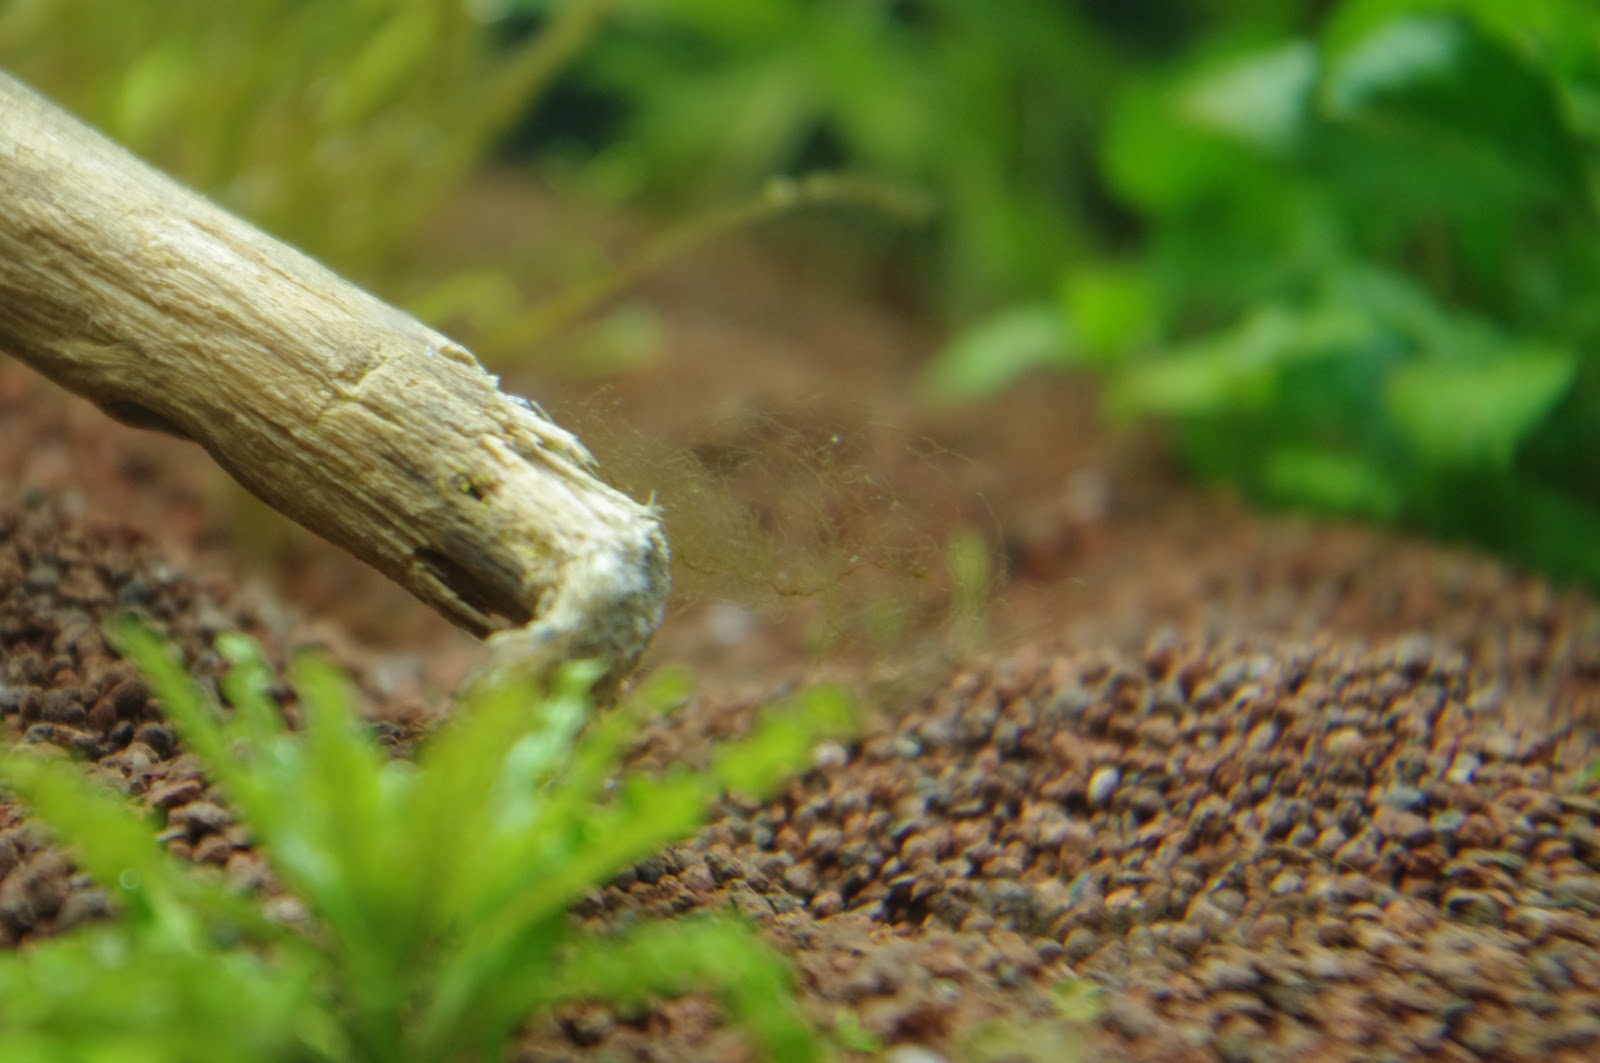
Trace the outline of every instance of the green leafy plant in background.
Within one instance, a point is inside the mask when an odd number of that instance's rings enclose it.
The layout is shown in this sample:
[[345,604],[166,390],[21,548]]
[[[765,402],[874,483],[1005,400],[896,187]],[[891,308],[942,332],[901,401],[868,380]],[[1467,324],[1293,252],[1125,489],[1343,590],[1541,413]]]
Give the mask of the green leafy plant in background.
[[[941,214],[934,274],[957,299],[977,301],[1026,283],[1053,265],[1054,249],[1081,243],[1078,216],[1066,204],[1078,194],[1074,153],[1089,141],[1081,127],[1094,119],[1092,103],[1113,80],[1120,51],[1079,9],[1046,0],[977,4],[940,0],[898,4],[865,0],[619,0],[616,30],[575,65],[574,79],[622,105],[621,136],[587,161],[586,177],[629,198],[672,193],[687,199],[724,196],[766,175],[816,157],[929,189]],[[1076,94],[1080,106],[1061,106]]]
[[1186,457],[1201,474],[1234,482],[1269,501],[1405,523],[1446,537],[1472,539],[1562,577],[1600,580],[1600,302],[1600,228],[1595,199],[1600,169],[1600,10],[1581,0],[1542,0],[1513,6],[1486,0],[1350,0],[1334,9],[1313,35],[1243,33],[1207,41],[1188,60],[1127,90],[1114,112],[1101,159],[1110,185],[1145,220],[1146,240],[1137,256],[1069,268],[1057,304],[1016,307],[954,343],[929,374],[935,391],[969,395],[992,389],[1035,365],[1091,366],[1105,374],[1108,407],[1122,417],[1155,416],[1170,423]]
[[233,667],[223,684],[231,713],[207,701],[160,640],[135,624],[116,626],[117,644],[144,671],[170,719],[240,813],[299,913],[268,920],[257,904],[170,857],[157,845],[151,825],[73,766],[17,748],[0,753],[0,779],[72,847],[82,867],[110,892],[122,913],[115,921],[0,956],[0,1053],[6,1060],[210,1060],[224,1044],[230,1059],[402,1060],[498,1059],[530,1013],[564,1000],[603,998],[630,1004],[652,995],[712,987],[769,1059],[817,1059],[819,1045],[793,1006],[784,965],[739,921],[687,918],[606,935],[578,934],[565,913],[585,892],[699,825],[710,801],[725,788],[759,795],[805,763],[818,736],[849,726],[852,709],[842,692],[822,687],[800,695],[746,739],[724,745],[704,771],[681,766],[655,778],[617,773],[640,716],[683,699],[682,683],[665,679],[617,710],[591,718],[587,670],[572,666],[542,695],[531,681],[502,675],[479,684],[414,762],[385,759],[361,731],[346,680],[326,663],[301,659],[290,669],[304,714],[303,734],[289,733],[269,689],[273,680],[252,642],[235,636],[218,641]]
[[147,159],[213,195],[269,231],[367,282],[395,281],[394,264],[437,203],[488,156],[510,125],[525,112],[596,31],[609,0],[579,0],[564,4],[542,33],[508,46],[472,5],[453,0],[311,4],[280,0],[217,4],[201,0],[175,0],[157,5],[89,0],[15,0],[0,10],[0,62]]
[[[938,206],[937,224],[913,237],[877,232],[878,241],[916,264],[942,317],[951,320],[1047,283],[1063,254],[1098,247],[1096,191],[1088,163],[1101,116],[1116,87],[1154,51],[1171,29],[1205,17],[1206,4],[1156,2],[1134,16],[1051,0],[909,0],[619,0],[613,29],[574,64],[572,80],[618,114],[618,136],[595,151],[580,141],[584,179],[630,199],[667,195],[691,202],[725,196],[766,175],[820,160],[924,189]],[[1293,17],[1301,2],[1233,2],[1231,11],[1274,21]],[[560,2],[524,0],[522,8],[556,10]]]
[[[624,0],[562,0],[552,3],[482,0],[378,0],[318,6],[287,0],[241,0],[228,4],[181,0],[159,5],[93,0],[19,0],[0,9],[0,62],[143,157],[210,194],[257,224],[435,322],[462,321],[474,329],[473,344],[490,359],[519,354],[610,301],[640,277],[705,240],[803,207],[850,202],[901,220],[923,216],[927,209],[907,192],[860,177],[820,174],[794,179],[754,172],[633,256],[615,264],[553,240],[530,258],[452,269],[420,241],[420,229],[471,174],[489,164],[513,127],[539,109],[549,89],[589,52],[608,52]],[[607,318],[576,343],[564,366],[594,372],[629,364],[653,345],[649,323],[636,312]],[[528,281],[554,286],[559,294],[528,306]],[[625,88],[630,99],[649,100],[655,87],[637,80]]]

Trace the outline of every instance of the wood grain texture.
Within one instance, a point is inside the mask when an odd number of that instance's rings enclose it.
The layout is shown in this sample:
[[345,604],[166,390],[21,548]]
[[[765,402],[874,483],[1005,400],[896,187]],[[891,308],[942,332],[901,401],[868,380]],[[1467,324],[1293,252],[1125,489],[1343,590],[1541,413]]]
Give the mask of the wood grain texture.
[[507,395],[466,349],[172,181],[0,72],[0,347],[123,421],[196,441],[245,487],[288,516],[378,568],[455,622],[514,656],[542,666],[573,657],[600,658],[618,675],[630,666],[659,622],[668,584],[668,552],[656,513],[601,482],[581,444],[526,401]]

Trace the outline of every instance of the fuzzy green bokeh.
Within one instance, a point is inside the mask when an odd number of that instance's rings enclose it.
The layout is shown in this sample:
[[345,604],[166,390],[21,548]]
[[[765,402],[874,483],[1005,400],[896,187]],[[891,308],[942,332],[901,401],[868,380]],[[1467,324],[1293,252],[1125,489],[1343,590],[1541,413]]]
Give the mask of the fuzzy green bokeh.
[[0,11],[0,63],[140,155],[268,230],[366,284],[392,284],[396,265],[412,263],[418,251],[407,243],[444,196],[485,160],[505,133],[592,35],[607,4],[602,0],[566,3],[544,32],[507,44],[472,6],[455,0],[311,4],[289,0],[249,0],[226,4],[181,0],[156,5],[88,0],[19,0]]
[[1512,9],[1486,0],[1346,0],[1305,33],[1219,33],[1184,59],[1128,88],[1113,111],[1101,157],[1107,181],[1145,227],[1140,249],[1119,259],[1068,265],[1059,300],[1015,306],[952,344],[930,370],[929,385],[948,398],[991,392],[1033,368],[1081,368],[1099,373],[1112,416],[1164,420],[1193,470],[1275,504],[1384,521],[1479,544],[1555,577],[1600,586],[1600,465],[1600,321],[1592,295],[1600,284],[1600,12],[1583,0],[1545,0]]

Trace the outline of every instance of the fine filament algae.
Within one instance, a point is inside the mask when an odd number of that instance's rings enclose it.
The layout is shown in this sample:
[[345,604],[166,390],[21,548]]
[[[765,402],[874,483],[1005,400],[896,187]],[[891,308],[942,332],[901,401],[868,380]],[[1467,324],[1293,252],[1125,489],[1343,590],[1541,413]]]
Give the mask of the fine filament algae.
[[804,1062],[823,1051],[793,1004],[786,965],[740,921],[717,917],[684,918],[601,935],[576,931],[566,912],[581,895],[699,826],[715,796],[728,789],[760,795],[805,765],[818,738],[849,728],[855,710],[842,690],[818,687],[794,697],[746,739],[723,746],[705,770],[676,769],[651,778],[621,771],[622,755],[640,721],[685,700],[682,676],[659,676],[617,709],[596,716],[587,693],[596,669],[574,663],[547,685],[502,675],[476,686],[414,761],[385,758],[364,733],[348,679],[323,660],[300,658],[288,670],[305,721],[299,734],[290,732],[270,691],[274,678],[254,643],[240,635],[219,638],[218,650],[233,666],[222,686],[230,711],[207,699],[161,639],[133,621],[111,626],[117,647],[144,673],[169,719],[246,824],[278,880],[304,910],[292,923],[267,918],[258,903],[165,853],[147,819],[71,765],[18,748],[0,750],[0,782],[71,849],[80,867],[111,893],[121,913],[114,921],[0,956],[0,1058],[27,1063],[67,1059],[210,1060],[222,1042],[238,1060],[415,1061],[502,1058],[523,1022],[539,1009],[568,1000],[603,998],[623,1003],[694,989],[713,989],[766,1059]]
[[809,636],[808,648],[820,654],[864,644],[885,652],[925,648],[923,637],[934,631],[964,649],[983,636],[980,614],[997,581],[987,544],[1000,537],[999,525],[983,493],[969,492],[980,519],[947,534],[918,496],[930,480],[952,491],[962,491],[970,460],[905,425],[871,419],[871,410],[801,400],[776,409],[753,409],[694,428],[694,447],[663,447],[659,438],[631,426],[613,397],[604,394],[558,413],[594,449],[614,486],[636,498],[658,491],[665,532],[673,550],[673,592],[677,602],[728,605],[769,620],[802,619]]

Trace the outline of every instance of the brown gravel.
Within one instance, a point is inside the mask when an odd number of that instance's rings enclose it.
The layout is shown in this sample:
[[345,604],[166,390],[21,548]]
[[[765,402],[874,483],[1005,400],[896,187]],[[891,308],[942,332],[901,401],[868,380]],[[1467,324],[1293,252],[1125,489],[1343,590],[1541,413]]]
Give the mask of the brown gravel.
[[[810,994],[858,1009],[875,1034],[949,1047],[947,1026],[909,1034],[897,1006],[905,981],[954,976],[953,998],[1030,990],[1072,973],[1107,991],[1101,1017],[1084,1037],[1095,1053],[1140,1060],[1593,1058],[1600,1053],[1600,788],[1584,774],[1597,752],[1591,721],[1503,695],[1504,681],[1447,644],[1417,634],[1369,646],[1337,639],[1292,644],[1264,638],[1223,645],[1159,638],[1139,654],[1032,653],[966,672],[855,746],[819,750],[819,766],[768,807],[728,806],[713,827],[645,873],[630,873],[594,898],[594,910],[670,913],[751,891],[785,920],[798,908],[831,932],[867,940],[866,927],[912,934],[924,949],[841,980],[806,969]],[[982,964],[941,971],[935,943],[951,937],[981,949]],[[1600,638],[1569,644],[1565,667],[1600,680]],[[668,758],[682,755],[682,735],[651,736]]]
[[[904,593],[911,633],[887,649],[841,623],[823,663],[853,662],[873,709],[858,741],[819,746],[812,769],[765,805],[728,800],[703,832],[592,892],[574,914],[593,925],[728,907],[750,914],[794,961],[801,999],[816,1021],[848,1043],[880,1042],[890,1063],[1093,1059],[1142,1061],[1583,1060],[1600,1058],[1600,785],[1587,777],[1600,752],[1600,611],[1588,596],[1526,578],[1476,556],[1363,529],[1258,518],[1226,500],[1177,488],[1146,442],[1101,432],[1081,387],[1045,380],[979,412],[908,422],[901,391],[915,340],[852,315],[838,321],[736,260],[737,270],[688,270],[657,283],[680,360],[618,382],[619,416],[713,464],[738,451],[731,491],[786,542],[884,541],[886,557],[920,535],[941,546],[960,525],[982,529],[1010,570],[989,610],[983,651],[928,653],[947,611],[936,552],[927,577],[880,580],[862,594]],[[358,649],[333,628],[309,629],[273,595],[239,589],[222,546],[240,531],[183,447],[113,429],[32,381],[0,369],[0,713],[12,739],[79,749],[129,798],[159,812],[167,846],[255,886],[269,886],[260,857],[161,720],[142,683],[108,651],[96,625],[110,609],[134,607],[161,623],[208,682],[220,667],[208,640],[225,628],[258,634],[274,658],[308,639],[330,644],[353,667],[399,753],[417,733],[429,663]],[[718,740],[745,731],[766,696],[813,673],[814,614],[773,617],[709,579],[701,601],[679,602],[656,657],[694,662],[703,694],[637,739],[636,766],[703,761]],[[705,996],[692,996],[631,1014],[589,1004],[539,1019],[521,1046],[523,1060],[746,1060],[748,1050]],[[0,948],[105,915],[105,898],[8,806],[0,803]],[[394,632],[389,649],[444,644],[368,575],[295,545],[297,567],[315,586],[296,609],[335,607],[367,638]],[[795,460],[793,424],[837,430],[855,463],[809,508],[792,497],[817,485],[815,457]],[[853,377],[865,349],[902,344]],[[897,508],[875,529],[875,498]]]
[[[183,650],[193,676],[213,689],[225,666],[210,644],[222,631],[243,631],[262,640],[278,663],[291,648],[317,646],[356,670],[370,698],[385,696],[388,725],[378,732],[402,754],[427,723],[415,692],[374,682],[376,660],[297,622],[293,613],[259,595],[237,592],[219,578],[200,580],[156,556],[136,532],[116,523],[82,523],[70,517],[49,497],[35,491],[12,506],[0,505],[0,715],[7,740],[32,745],[53,745],[87,757],[104,783],[166,816],[162,840],[178,855],[224,866],[238,879],[259,884],[266,874],[258,856],[249,851],[245,830],[213,796],[194,759],[183,752],[141,677],[109,648],[99,625],[113,613],[137,614]],[[12,946],[31,936],[59,931],[108,911],[104,896],[25,823],[16,807],[0,802],[0,946]],[[277,692],[290,718],[298,711],[287,687]]]
[[[1600,1048],[1600,787],[1588,779],[1600,665],[1600,623],[1585,602],[1500,574],[1496,610],[1475,612],[1469,645],[1505,646],[1505,632],[1540,632],[1481,656],[1426,631],[1381,640],[1155,637],[1140,652],[1037,649],[969,668],[913,702],[882,705],[861,741],[818,747],[814,768],[768,805],[728,801],[705,832],[592,893],[577,915],[595,922],[731,906],[756,917],[795,958],[807,1006],[826,1025],[844,1011],[883,1043],[923,1046],[949,1059],[984,1058],[984,1024],[996,1018],[1040,1047],[1077,1045],[1096,1055],[1139,1060],[1594,1058]],[[75,525],[38,500],[0,516],[0,703],[13,738],[84,750],[114,785],[165,814],[170,848],[256,882],[262,874],[241,830],[174,743],[140,680],[109,653],[95,625],[108,608],[134,607],[164,622],[205,678],[219,667],[204,643],[225,625],[283,639],[257,611],[163,566],[123,531]],[[692,998],[625,1018],[594,1006],[562,1012],[535,1028],[524,1058],[740,1059],[742,1050],[704,999]],[[0,942],[8,944],[105,914],[105,899],[10,811],[0,810]],[[639,767],[705,757],[714,738],[749,726],[750,701],[705,699],[640,736]],[[1061,1020],[1058,983],[1076,976],[1101,991],[1097,1020],[1079,1029]]]

